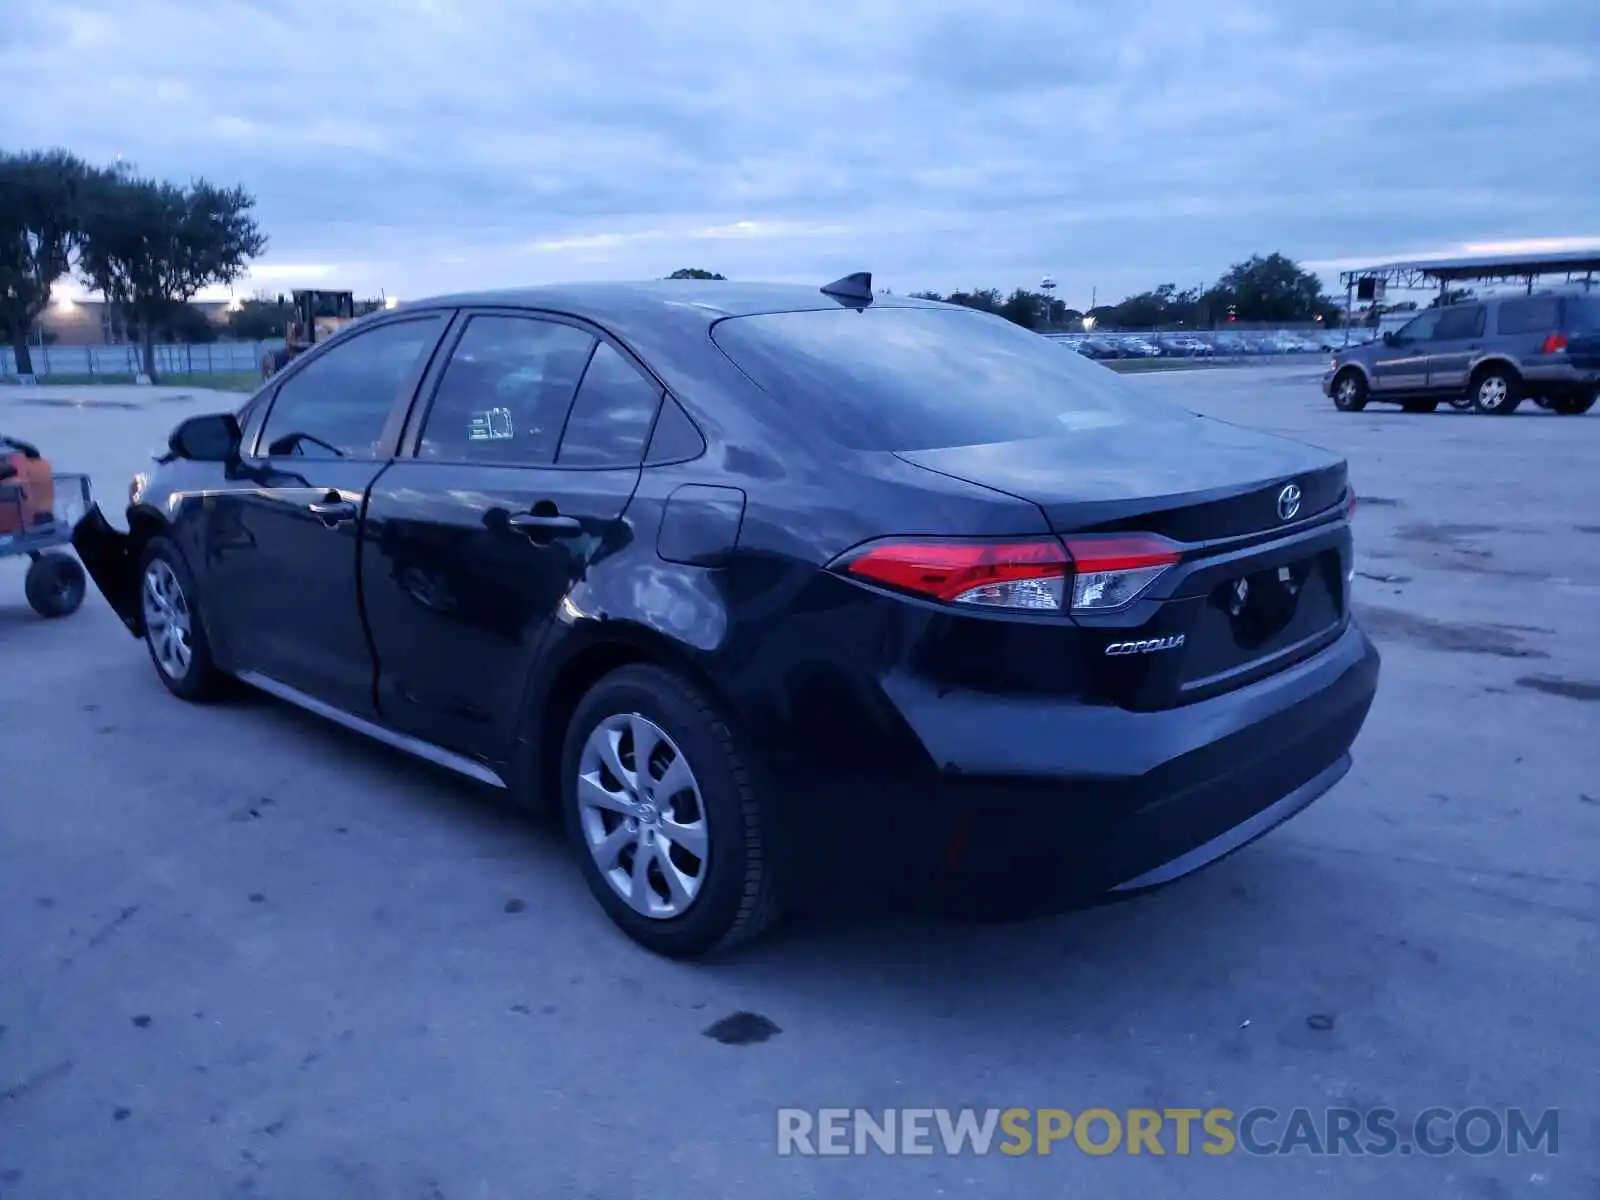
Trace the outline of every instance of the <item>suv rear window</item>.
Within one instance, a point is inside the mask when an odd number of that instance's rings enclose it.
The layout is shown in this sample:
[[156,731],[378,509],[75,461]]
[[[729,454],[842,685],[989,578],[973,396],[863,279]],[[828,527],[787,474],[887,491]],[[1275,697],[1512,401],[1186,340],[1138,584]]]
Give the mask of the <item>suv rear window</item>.
[[713,340],[727,356],[783,407],[801,413],[834,442],[858,450],[916,450],[1061,436],[1074,431],[1179,415],[1153,396],[1135,392],[1122,378],[1076,353],[1064,342],[1043,338],[1001,318],[959,309],[873,308],[858,312],[841,308],[735,317],[719,321],[712,329]]
[[1500,306],[1497,321],[1497,331],[1503,335],[1555,332],[1559,324],[1559,299],[1555,297],[1534,297],[1525,299],[1505,300]]
[[1600,332],[1600,297],[1590,296],[1568,298],[1566,302],[1566,326],[1570,332]]

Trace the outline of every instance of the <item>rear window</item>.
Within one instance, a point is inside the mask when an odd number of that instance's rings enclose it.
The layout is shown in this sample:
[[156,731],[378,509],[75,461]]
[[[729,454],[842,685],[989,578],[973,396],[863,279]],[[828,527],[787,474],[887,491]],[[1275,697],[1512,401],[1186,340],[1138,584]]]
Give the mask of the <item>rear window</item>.
[[873,307],[861,312],[841,308],[728,318],[715,324],[711,336],[724,353],[780,404],[805,414],[830,440],[857,450],[915,450],[1061,436],[1077,429],[1107,427],[1165,414],[1176,420],[1179,414],[1153,397],[1137,393],[1114,373],[1083,358],[1063,342],[1043,338],[998,317],[960,310]]
[[1497,324],[1498,332],[1503,335],[1555,332],[1559,324],[1559,299],[1555,297],[1535,297],[1531,298],[1504,301],[1500,307]]
[[1600,297],[1587,296],[1569,298],[1566,303],[1567,316],[1566,324],[1571,332],[1600,332]]

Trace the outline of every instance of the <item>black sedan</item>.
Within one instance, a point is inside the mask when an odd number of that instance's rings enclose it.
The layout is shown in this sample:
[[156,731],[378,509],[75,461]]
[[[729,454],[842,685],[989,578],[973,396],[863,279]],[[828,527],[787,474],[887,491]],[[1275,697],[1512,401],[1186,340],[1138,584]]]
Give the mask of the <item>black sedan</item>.
[[1341,778],[1377,686],[1378,654],[1350,617],[1352,495],[1345,462],[1323,451],[1160,405],[1110,372],[996,316],[874,292],[863,274],[822,289],[687,282],[556,287],[434,298],[371,317],[294,360],[236,412],[185,420],[150,473],[133,481],[126,534],[92,510],[73,539],[96,582],[178,698],[212,700],[240,682],[561,815],[595,897],[627,934],[662,954],[696,955],[755,934],[815,883],[832,892],[851,877],[885,893],[946,887],[1072,903],[1162,885],[1243,845],[1301,810]]

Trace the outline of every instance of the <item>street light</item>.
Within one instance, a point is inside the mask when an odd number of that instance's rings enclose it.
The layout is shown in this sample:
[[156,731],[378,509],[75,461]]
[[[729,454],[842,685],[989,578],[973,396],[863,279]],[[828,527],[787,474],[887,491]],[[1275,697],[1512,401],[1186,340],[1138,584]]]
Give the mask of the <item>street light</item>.
[[1046,275],[1042,280],[1040,286],[1044,293],[1045,299],[1044,325],[1048,330],[1053,310],[1053,292],[1057,285],[1053,278]]

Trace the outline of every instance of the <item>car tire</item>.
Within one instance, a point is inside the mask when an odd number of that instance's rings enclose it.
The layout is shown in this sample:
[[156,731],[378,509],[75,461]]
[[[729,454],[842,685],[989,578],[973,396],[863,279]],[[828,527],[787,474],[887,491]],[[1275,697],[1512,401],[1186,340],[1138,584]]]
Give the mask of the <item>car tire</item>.
[[1403,412],[1417,414],[1432,413],[1436,411],[1439,405],[1439,400],[1414,400],[1402,402]]
[[173,695],[190,702],[206,702],[220,697],[225,689],[226,678],[215,666],[201,617],[193,578],[175,545],[159,535],[148,540],[140,559],[138,592],[146,646],[161,681]]
[[1600,397],[1600,392],[1593,392],[1586,394],[1570,393],[1554,397],[1550,406],[1559,415],[1581,415],[1590,411]]
[[66,553],[40,553],[30,564],[25,577],[25,595],[29,604],[37,614],[48,619],[62,618],[76,612],[84,600],[87,583],[84,569],[77,559]]
[[[780,886],[772,810],[728,720],[702,690],[675,673],[650,665],[627,665],[605,676],[580,700],[567,729],[561,767],[562,807],[568,831],[590,890],[617,926],[648,950],[673,958],[692,958],[739,944],[766,930],[781,914]],[[634,751],[644,737],[650,739],[649,782],[641,789]]]
[[1334,378],[1331,390],[1335,407],[1342,412],[1358,412],[1364,409],[1368,401],[1368,388],[1365,378],[1359,370],[1347,369]]
[[1513,370],[1503,366],[1496,365],[1480,369],[1473,377],[1469,390],[1475,412],[1492,415],[1508,415],[1516,410],[1524,396],[1522,380]]

